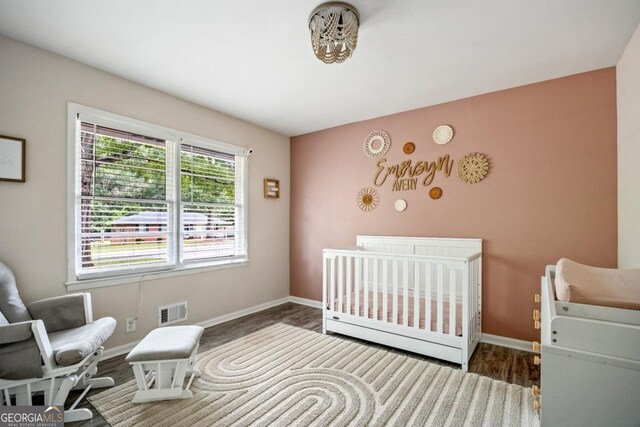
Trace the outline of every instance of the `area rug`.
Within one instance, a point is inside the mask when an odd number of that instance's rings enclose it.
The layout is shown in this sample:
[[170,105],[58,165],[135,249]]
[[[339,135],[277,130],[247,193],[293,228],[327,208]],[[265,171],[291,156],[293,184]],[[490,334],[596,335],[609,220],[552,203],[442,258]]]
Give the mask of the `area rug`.
[[192,384],[194,396],[190,399],[137,404],[130,403],[137,386],[131,381],[93,396],[88,399],[112,426],[417,426],[539,426],[538,416],[533,412],[529,389],[432,363],[405,355],[340,338],[282,324],[277,324],[200,354],[197,364],[203,375]]

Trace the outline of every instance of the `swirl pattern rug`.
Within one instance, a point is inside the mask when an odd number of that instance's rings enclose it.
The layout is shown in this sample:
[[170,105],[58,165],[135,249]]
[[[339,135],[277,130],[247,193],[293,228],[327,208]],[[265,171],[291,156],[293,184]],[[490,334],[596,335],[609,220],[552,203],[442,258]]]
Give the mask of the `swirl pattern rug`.
[[93,396],[88,399],[112,426],[419,426],[539,426],[538,416],[533,412],[529,389],[428,362],[393,352],[283,324],[277,324],[200,354],[196,365],[203,374],[191,385],[194,396],[190,399],[134,404],[130,401],[136,389],[135,381],[131,381]]

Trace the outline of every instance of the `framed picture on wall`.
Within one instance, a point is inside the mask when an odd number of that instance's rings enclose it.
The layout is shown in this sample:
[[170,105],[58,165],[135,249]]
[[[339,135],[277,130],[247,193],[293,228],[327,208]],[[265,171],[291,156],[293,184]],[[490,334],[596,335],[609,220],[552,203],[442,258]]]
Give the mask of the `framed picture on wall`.
[[0,135],[0,181],[21,182],[25,182],[26,156],[26,140],[24,139]]

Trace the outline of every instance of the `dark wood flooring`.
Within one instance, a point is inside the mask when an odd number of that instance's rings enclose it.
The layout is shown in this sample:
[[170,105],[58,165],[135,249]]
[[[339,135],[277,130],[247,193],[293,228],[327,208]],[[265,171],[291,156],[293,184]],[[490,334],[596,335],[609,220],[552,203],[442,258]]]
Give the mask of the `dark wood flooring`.
[[[218,325],[206,329],[202,338],[199,351],[205,351],[275,323],[283,323],[322,333],[322,310],[292,303],[287,303],[282,305]],[[539,368],[532,363],[533,354],[531,353],[488,344],[480,343],[470,362],[470,371],[485,376],[528,387],[539,382]],[[124,360],[124,355],[100,362],[97,376],[111,376],[118,385],[135,378],[130,367]],[[94,414],[93,420],[67,424],[73,426],[109,426],[101,416],[86,400],[78,406],[90,408]],[[395,349],[388,348],[389,350],[443,365],[458,367],[460,366],[438,360]],[[67,407],[75,401],[77,393],[70,395],[67,403]],[[103,390],[90,390],[89,395],[96,394]],[[355,341],[359,340],[347,337],[339,337]],[[371,343],[366,343],[371,346],[382,347]]]

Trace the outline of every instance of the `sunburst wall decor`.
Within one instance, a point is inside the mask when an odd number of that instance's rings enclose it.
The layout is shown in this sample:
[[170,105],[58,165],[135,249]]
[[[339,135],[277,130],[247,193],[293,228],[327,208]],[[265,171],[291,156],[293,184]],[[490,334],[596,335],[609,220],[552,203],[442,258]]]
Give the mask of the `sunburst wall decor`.
[[488,161],[484,155],[479,153],[469,153],[457,162],[457,175],[463,182],[471,184],[479,182],[487,175],[489,167]]
[[359,208],[363,211],[367,212],[371,211],[377,207],[379,203],[379,198],[378,194],[376,190],[370,187],[364,187],[358,194],[357,201]]

